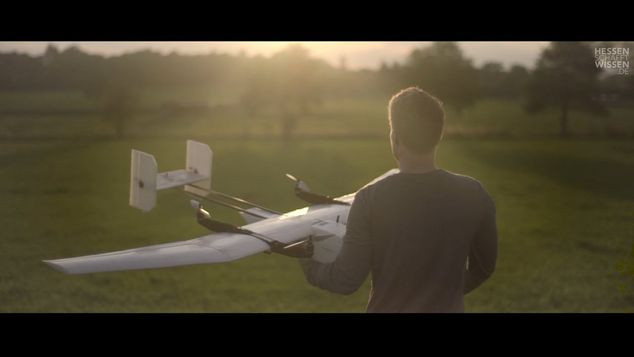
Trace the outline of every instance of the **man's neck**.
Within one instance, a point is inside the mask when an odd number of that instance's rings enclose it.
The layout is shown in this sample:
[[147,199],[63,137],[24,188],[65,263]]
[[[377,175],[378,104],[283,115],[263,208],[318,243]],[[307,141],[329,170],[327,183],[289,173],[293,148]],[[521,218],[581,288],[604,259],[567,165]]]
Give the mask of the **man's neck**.
[[435,162],[435,153],[433,152],[426,155],[419,156],[421,155],[406,155],[398,160],[400,172],[405,173],[425,173],[433,171],[437,169]]

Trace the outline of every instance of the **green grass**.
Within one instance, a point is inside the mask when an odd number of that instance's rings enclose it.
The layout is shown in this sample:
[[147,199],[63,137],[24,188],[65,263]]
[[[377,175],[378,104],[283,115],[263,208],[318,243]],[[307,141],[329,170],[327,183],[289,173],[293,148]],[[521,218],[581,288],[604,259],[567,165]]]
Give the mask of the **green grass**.
[[[490,135],[496,135],[504,137],[538,137],[557,136],[559,132],[559,125],[560,111],[555,108],[550,108],[538,113],[530,114],[525,111],[522,101],[508,100],[483,99],[477,102],[471,107],[461,113],[457,113],[449,108],[448,117],[448,132],[465,136]],[[604,117],[598,116],[584,112],[572,111],[569,115],[569,123],[571,134],[578,136],[598,136],[627,135],[631,137],[634,133],[634,112],[632,107],[619,107],[611,106],[609,115]]]
[[[192,238],[207,233],[196,222],[186,196],[177,190],[159,193],[158,207],[147,215],[128,206],[129,154],[131,147],[155,154],[161,171],[183,167],[185,144],[181,139],[156,139],[119,141],[97,140],[52,140],[0,141],[0,312],[62,311],[119,312],[363,312],[369,291],[368,282],[355,294],[342,297],[308,286],[296,261],[285,257],[263,254],[227,264],[69,276],[50,269],[41,260],[104,252]],[[439,162],[442,167],[479,178],[495,199],[498,211],[500,251],[497,271],[489,281],[467,297],[467,311],[581,311],[585,312],[630,311],[634,303],[634,292],[620,288],[625,283],[631,283],[631,278],[619,273],[618,264],[629,256],[634,242],[634,155],[634,143],[625,141],[573,140],[533,140],[447,140],[440,145]],[[282,176],[287,171],[305,179],[315,191],[336,195],[351,192],[394,165],[386,140],[300,140],[285,144],[272,140],[221,140],[197,136],[214,150],[213,187],[283,211],[303,206],[292,194],[292,184]],[[210,205],[213,214],[226,221],[241,223],[237,213]]]

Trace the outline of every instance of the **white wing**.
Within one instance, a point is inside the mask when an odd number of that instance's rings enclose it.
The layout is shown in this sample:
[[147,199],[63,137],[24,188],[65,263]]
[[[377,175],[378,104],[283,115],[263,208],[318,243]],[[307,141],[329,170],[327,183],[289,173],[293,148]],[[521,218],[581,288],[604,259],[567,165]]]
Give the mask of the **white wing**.
[[55,260],[43,261],[56,269],[68,274],[78,274],[113,271],[144,269],[179,266],[197,264],[227,262],[269,250],[269,245],[253,237],[241,234],[217,233],[190,240],[144,247],[108,253]]

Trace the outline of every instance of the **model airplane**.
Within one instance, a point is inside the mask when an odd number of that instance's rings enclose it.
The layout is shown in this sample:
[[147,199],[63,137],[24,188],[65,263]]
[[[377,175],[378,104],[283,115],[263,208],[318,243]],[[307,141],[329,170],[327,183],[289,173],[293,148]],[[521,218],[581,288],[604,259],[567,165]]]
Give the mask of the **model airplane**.
[[[157,268],[199,264],[221,263],[236,260],[259,253],[275,253],[298,258],[310,258],[325,263],[334,261],[340,249],[345,232],[349,209],[356,193],[334,198],[311,192],[306,183],[287,173],[287,177],[295,182],[295,194],[310,205],[284,214],[238,198],[211,189],[212,164],[212,150],[205,144],[188,139],[187,144],[186,169],[159,173],[156,161],[152,155],[132,149],[130,191],[130,206],[149,212],[156,204],[157,191],[184,186],[184,191],[193,198],[191,202],[195,210],[197,222],[215,233],[189,240],[101,254],[54,260],[43,261],[58,270],[68,274],[75,274]],[[203,207],[202,200],[222,205],[237,210],[247,224],[240,227],[216,220]],[[374,179],[370,184],[398,172],[396,168]]]

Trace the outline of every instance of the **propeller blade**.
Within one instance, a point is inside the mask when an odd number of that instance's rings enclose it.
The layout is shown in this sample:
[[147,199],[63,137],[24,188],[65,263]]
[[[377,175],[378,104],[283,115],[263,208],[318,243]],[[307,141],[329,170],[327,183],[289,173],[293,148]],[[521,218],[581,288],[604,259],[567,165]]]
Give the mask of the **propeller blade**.
[[202,206],[202,205],[199,201],[195,200],[191,199],[193,200],[190,200],[190,205],[191,203],[192,208],[197,209],[201,208]]

